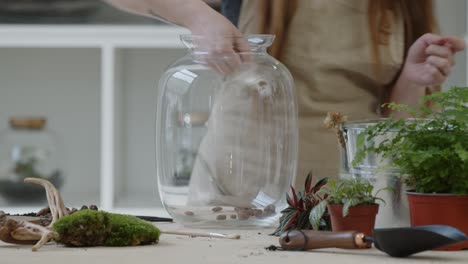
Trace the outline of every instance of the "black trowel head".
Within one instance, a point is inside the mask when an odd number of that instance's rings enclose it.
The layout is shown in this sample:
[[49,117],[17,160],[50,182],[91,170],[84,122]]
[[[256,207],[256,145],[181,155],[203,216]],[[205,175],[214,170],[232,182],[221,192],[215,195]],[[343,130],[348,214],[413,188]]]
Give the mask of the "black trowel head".
[[416,253],[441,247],[465,241],[467,238],[465,234],[459,230],[453,227],[444,225],[428,225],[424,226],[420,226],[401,228],[396,228],[374,229],[374,243],[375,247],[393,257],[406,257]]

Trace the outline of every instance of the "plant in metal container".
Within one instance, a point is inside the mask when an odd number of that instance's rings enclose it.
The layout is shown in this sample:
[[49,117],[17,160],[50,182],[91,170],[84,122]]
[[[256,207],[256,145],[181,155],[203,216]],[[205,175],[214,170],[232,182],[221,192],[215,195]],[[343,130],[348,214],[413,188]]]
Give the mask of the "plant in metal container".
[[[308,174],[305,181],[304,191],[296,191],[294,187],[291,186],[291,196],[287,194],[287,202],[289,206],[285,209],[281,211],[282,215],[279,220],[280,224],[277,229],[273,233],[273,235],[280,235],[284,232],[294,229],[312,229],[312,226],[309,220],[309,216],[312,209],[320,203],[324,198],[317,194],[323,186],[327,184],[328,178],[319,179],[314,185],[312,182],[312,175]],[[328,214],[323,214],[317,221],[317,229],[324,230],[330,230],[330,220]]]
[[[409,202],[412,225],[442,224],[454,226],[467,234],[468,230],[468,158],[468,87],[454,87],[445,92],[438,92],[424,97],[421,106],[409,106],[392,103],[385,105],[395,111],[403,111],[410,114],[413,118],[408,120],[391,117],[368,127],[358,137],[358,151],[352,164],[357,164],[369,154],[376,153],[387,159],[392,160],[392,166],[399,170],[402,177],[412,190],[407,193]],[[468,243],[464,242],[444,249],[454,250],[468,248]],[[377,143],[376,139],[389,131],[393,131],[393,136]]]
[[327,211],[331,218],[332,231],[345,231],[352,230],[361,232],[369,236],[372,232],[379,206],[376,200],[385,201],[377,196],[380,191],[385,190],[391,190],[389,187],[380,189],[373,195],[374,187],[369,180],[361,178],[351,178],[349,179],[341,179],[338,181],[330,180],[317,194],[327,197],[311,210],[310,217],[310,221],[314,229],[318,230],[320,220]]

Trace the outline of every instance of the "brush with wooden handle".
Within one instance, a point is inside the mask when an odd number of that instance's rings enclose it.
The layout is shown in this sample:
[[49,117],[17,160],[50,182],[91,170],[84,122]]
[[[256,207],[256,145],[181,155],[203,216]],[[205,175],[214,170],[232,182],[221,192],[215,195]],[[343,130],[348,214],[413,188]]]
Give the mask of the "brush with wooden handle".
[[365,241],[365,234],[353,231],[339,232],[330,232],[322,231],[304,230],[300,231],[296,230],[292,230],[282,234],[279,239],[280,244],[283,249],[292,250],[304,250],[324,248],[341,248],[345,249],[368,248],[370,244]]

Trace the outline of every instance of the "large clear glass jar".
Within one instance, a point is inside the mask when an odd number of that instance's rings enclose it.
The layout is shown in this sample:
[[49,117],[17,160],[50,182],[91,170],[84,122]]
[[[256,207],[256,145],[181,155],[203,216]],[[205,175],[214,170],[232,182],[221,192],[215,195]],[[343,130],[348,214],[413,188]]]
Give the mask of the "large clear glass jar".
[[[156,155],[159,192],[165,208],[175,220],[187,226],[202,227],[269,227],[278,223],[280,211],[286,207],[285,195],[296,174],[298,133],[297,122],[297,108],[292,77],[286,67],[266,53],[267,49],[272,43],[275,36],[267,35],[252,35],[244,37],[249,45],[249,50],[229,55],[214,55],[204,50],[198,43],[203,43],[203,38],[186,35],[181,37],[182,42],[187,46],[190,52],[170,66],[160,80],[157,111],[156,134]],[[223,61],[231,59],[243,59],[241,64],[228,74],[222,74]],[[219,45],[225,45],[236,41],[232,39],[219,38]]]
[[0,195],[10,204],[32,204],[41,202],[47,199],[42,187],[36,185],[28,184],[23,182],[24,178],[31,177],[41,178],[51,181],[58,189],[62,185],[63,179],[61,163],[62,153],[56,135],[46,128],[46,118],[37,117],[15,117],[10,119],[9,126],[6,130],[0,132]]

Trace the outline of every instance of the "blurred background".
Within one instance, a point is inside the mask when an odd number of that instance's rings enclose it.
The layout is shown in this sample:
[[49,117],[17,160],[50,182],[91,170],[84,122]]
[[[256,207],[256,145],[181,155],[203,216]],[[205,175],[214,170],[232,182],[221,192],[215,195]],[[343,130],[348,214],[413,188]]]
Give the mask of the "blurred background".
[[[29,175],[39,175],[47,178],[59,174],[57,182],[67,205],[72,206],[95,204],[108,210],[154,214],[161,214],[155,171],[154,130],[158,79],[168,65],[185,54],[185,50],[179,42],[178,35],[187,31],[178,27],[166,25],[157,20],[125,13],[96,0],[0,0],[0,159],[9,160],[0,164],[0,210],[31,210],[45,205],[45,201],[34,194],[38,190],[23,195],[20,178]],[[464,36],[467,30],[467,0],[436,0],[436,12],[442,33]],[[467,84],[466,51],[457,55],[457,67],[444,87]],[[45,138],[48,142],[32,148],[17,148],[14,152],[11,147],[26,142],[44,142]],[[42,127],[30,127],[37,119],[46,120]],[[11,119],[26,122],[18,127],[11,126]],[[209,1],[213,8],[219,9],[221,1]]]
[[[90,24],[129,24],[133,25],[144,24],[158,24],[160,21],[131,14],[121,11],[111,7],[102,1],[96,0],[0,0],[0,22],[5,23],[51,23],[55,24],[62,23],[70,23],[75,24],[79,23]],[[221,5],[221,0],[205,0],[214,9],[219,10]]]

